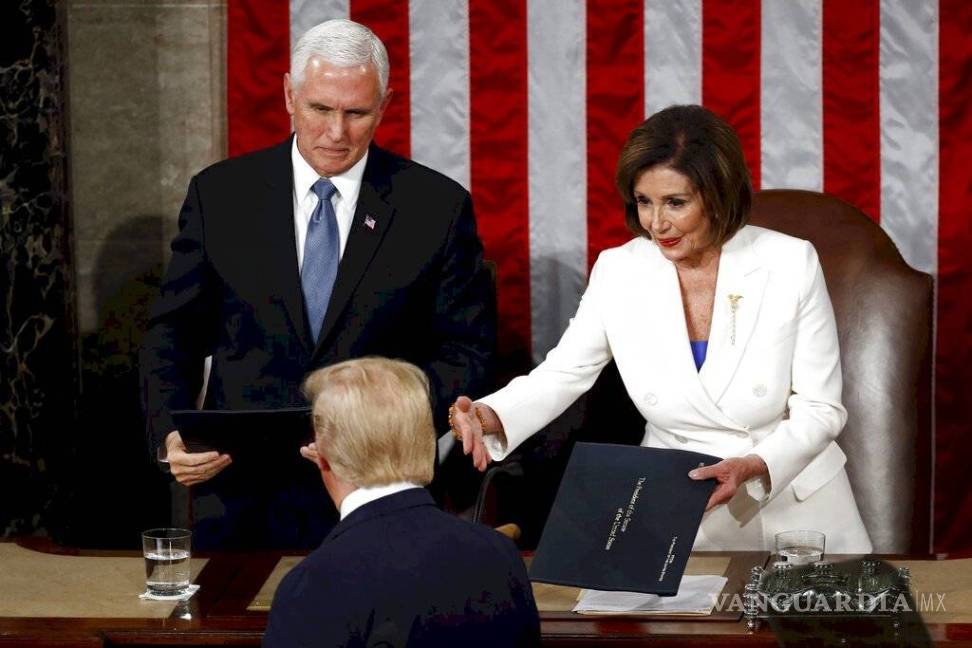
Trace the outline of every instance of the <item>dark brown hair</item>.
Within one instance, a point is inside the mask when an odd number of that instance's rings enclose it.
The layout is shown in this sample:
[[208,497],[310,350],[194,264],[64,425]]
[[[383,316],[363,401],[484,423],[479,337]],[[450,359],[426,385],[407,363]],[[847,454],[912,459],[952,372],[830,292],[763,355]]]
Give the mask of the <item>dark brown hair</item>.
[[697,105],[680,105],[667,108],[651,116],[631,132],[621,152],[616,173],[616,184],[624,202],[627,228],[637,235],[650,238],[650,233],[640,225],[634,194],[634,185],[640,175],[648,169],[659,165],[672,168],[686,176],[701,196],[705,213],[713,226],[714,244],[721,245],[731,238],[748,221],[752,197],[751,181],[738,138],[731,126],[708,109]]

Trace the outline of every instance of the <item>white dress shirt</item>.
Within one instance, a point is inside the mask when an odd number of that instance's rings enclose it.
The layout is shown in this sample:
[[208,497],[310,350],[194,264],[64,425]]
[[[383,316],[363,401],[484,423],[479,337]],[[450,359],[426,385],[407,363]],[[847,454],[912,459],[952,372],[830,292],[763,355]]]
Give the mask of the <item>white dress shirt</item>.
[[340,520],[345,519],[350,513],[364,505],[381,498],[390,495],[413,488],[422,488],[417,484],[409,482],[396,482],[391,484],[374,487],[364,487],[356,489],[346,496],[341,505],[340,510]]
[[[292,160],[294,184],[293,197],[293,208],[298,264],[298,269],[302,268],[305,241],[310,219],[317,206],[319,200],[310,188],[321,178],[302,156],[298,149],[296,135],[292,147]],[[331,198],[337,221],[339,233],[339,250],[342,257],[347,242],[359,194],[368,155],[368,151],[358,162],[345,172],[328,178],[333,183],[337,190]]]

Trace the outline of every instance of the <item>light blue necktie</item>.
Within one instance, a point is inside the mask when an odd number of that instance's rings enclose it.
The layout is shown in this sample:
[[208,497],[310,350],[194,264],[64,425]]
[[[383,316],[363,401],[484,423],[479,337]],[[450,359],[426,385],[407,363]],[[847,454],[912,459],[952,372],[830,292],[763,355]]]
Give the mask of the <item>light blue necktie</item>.
[[335,280],[339,261],[339,233],[335,212],[330,199],[336,191],[336,187],[326,178],[321,178],[310,188],[320,199],[311,217],[305,241],[301,275],[301,280],[307,315],[315,345],[319,336]]

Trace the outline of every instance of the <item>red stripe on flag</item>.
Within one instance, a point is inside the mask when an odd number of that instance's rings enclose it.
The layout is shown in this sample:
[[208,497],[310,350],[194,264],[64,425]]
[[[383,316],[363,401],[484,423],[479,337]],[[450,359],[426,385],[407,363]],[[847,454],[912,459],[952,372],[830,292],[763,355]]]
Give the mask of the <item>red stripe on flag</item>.
[[471,180],[479,226],[487,258],[498,261],[497,288],[500,328],[499,346],[502,354],[529,352],[530,340],[528,146],[527,34],[525,1],[521,0],[469,0],[469,17]]
[[279,143],[290,133],[290,119],[286,111],[283,92],[283,75],[289,70],[289,14],[288,3],[267,3],[256,0],[237,0],[227,3],[227,114],[228,154],[234,156]]
[[408,3],[383,0],[350,0],[350,19],[368,26],[382,41],[387,49],[390,65],[389,89],[394,93],[375,136],[375,142],[381,146],[406,157],[410,156],[410,63]]
[[588,261],[592,265],[600,251],[627,241],[633,236],[625,227],[623,203],[615,187],[614,178],[620,151],[631,130],[644,120],[644,87],[643,0],[613,0],[607,8],[604,3],[588,2],[586,14],[587,34],[586,60],[587,78],[587,127]]
[[739,136],[755,190],[760,188],[760,80],[761,15],[759,0],[703,0],[702,33],[703,52],[702,57],[702,93],[704,105],[727,120],[734,128]]
[[858,2],[847,2],[843,0],[824,0],[822,24],[822,68],[824,167],[824,190],[858,207],[878,223],[880,219],[881,179],[880,171],[879,49],[880,43],[880,8],[878,0],[862,0]]
[[972,551],[972,491],[969,487],[968,464],[969,423],[972,419],[972,348],[968,343],[972,330],[972,307],[968,298],[972,293],[972,222],[968,213],[972,192],[972,85],[972,5],[965,0],[941,0],[939,22],[940,49],[939,72],[939,205],[936,402],[935,551]]

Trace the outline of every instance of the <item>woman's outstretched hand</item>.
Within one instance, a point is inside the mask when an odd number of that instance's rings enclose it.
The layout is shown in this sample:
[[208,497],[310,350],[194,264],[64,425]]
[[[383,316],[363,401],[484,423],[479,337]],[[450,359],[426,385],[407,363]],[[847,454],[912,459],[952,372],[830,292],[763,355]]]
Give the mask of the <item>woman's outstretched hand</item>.
[[483,403],[475,403],[469,398],[461,395],[449,409],[449,422],[453,433],[457,440],[462,442],[463,455],[472,455],[473,465],[481,472],[485,471],[491,459],[483,441],[484,434],[502,434],[503,426],[493,409]]

